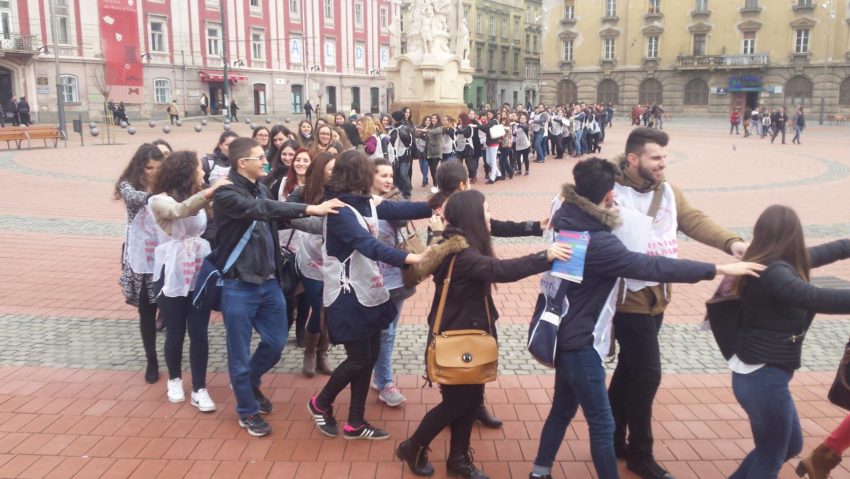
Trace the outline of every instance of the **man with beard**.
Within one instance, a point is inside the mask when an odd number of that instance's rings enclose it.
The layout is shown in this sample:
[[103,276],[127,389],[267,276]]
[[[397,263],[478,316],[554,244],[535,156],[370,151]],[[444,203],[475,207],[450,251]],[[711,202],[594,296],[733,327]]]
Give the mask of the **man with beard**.
[[[627,460],[627,468],[642,478],[669,479],[674,477],[655,462],[652,450],[653,438],[651,429],[652,405],[661,380],[660,350],[657,336],[661,326],[665,309],[670,300],[670,285],[643,281],[623,280],[614,318],[614,335],[620,347],[617,366],[609,386],[609,398],[616,425],[614,441],[617,457]],[[623,209],[631,209],[653,218],[647,240],[646,254],[677,258],[678,248],[678,231],[702,243],[722,250],[741,259],[747,246],[739,236],[717,224],[687,202],[681,190],[665,181],[666,150],[669,138],[664,131],[639,126],[631,132],[626,143],[625,158],[620,157],[620,166],[623,172],[614,189],[616,203]]]

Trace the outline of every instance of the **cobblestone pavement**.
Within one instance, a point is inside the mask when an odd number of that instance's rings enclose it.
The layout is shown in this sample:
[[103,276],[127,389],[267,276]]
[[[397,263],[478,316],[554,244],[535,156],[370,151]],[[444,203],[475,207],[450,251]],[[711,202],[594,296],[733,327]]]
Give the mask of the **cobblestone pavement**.
[[[0,352],[0,364],[21,366],[62,367],[93,369],[138,370],[145,362],[139,346],[138,324],[134,321],[105,321],[101,319],[51,318],[11,315],[1,315],[0,320],[0,341],[4,346]],[[662,328],[660,336],[664,373],[724,373],[728,372],[711,334],[692,324],[668,324]],[[850,320],[834,320],[814,323],[807,335],[802,360],[802,371],[833,371],[837,366],[850,333]],[[552,373],[549,369],[535,362],[526,351],[527,328],[519,325],[505,325],[498,328],[500,347],[500,374],[514,375]],[[422,325],[400,325],[398,332],[393,360],[394,371],[399,374],[417,374],[422,372],[426,327]],[[209,370],[216,372],[226,372],[226,353],[223,323],[217,322],[209,326],[210,345]],[[296,348],[292,333],[281,361],[273,371],[279,373],[301,373],[303,349]],[[344,359],[344,350],[339,346],[331,348],[330,358],[335,365]],[[162,332],[158,336],[160,353],[165,336]],[[184,364],[188,364],[188,342],[184,352]],[[613,362],[607,366],[613,369]]]

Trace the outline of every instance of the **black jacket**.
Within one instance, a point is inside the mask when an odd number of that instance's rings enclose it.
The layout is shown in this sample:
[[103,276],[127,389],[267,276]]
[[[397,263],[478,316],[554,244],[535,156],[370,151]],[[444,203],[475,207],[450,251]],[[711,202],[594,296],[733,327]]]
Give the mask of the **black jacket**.
[[[741,302],[743,313],[743,322],[736,349],[736,355],[746,364],[759,364],[764,363],[790,371],[799,369],[803,338],[816,313],[841,314],[850,312],[850,290],[836,290],[815,287],[801,278],[787,261],[777,260],[769,263],[767,269],[757,278],[746,278],[741,291]],[[844,239],[814,247],[808,248],[811,267],[814,268],[840,260],[850,258],[850,240]]]
[[586,253],[583,283],[570,283],[567,292],[569,310],[561,322],[558,334],[558,349],[565,351],[577,350],[593,344],[593,331],[602,310],[618,278],[629,278],[648,281],[667,282],[695,282],[714,278],[716,271],[715,265],[701,262],[674,259],[658,256],[649,256],[629,251],[610,230],[620,223],[619,216],[610,210],[604,209],[577,194],[572,185],[565,185],[562,194],[565,202],[553,217],[554,230],[588,231],[591,237]]
[[287,227],[287,220],[305,217],[307,205],[273,200],[268,187],[260,182],[254,183],[237,173],[235,169],[231,169],[228,179],[234,184],[223,186],[216,190],[213,196],[213,212],[217,225],[215,265],[222,269],[228,257],[252,222],[258,220],[248,243],[233,268],[224,276],[230,278],[238,278],[244,281],[258,284],[265,281],[267,275],[268,255],[271,249],[275,269],[271,273],[280,277],[281,257],[279,245],[278,230]]

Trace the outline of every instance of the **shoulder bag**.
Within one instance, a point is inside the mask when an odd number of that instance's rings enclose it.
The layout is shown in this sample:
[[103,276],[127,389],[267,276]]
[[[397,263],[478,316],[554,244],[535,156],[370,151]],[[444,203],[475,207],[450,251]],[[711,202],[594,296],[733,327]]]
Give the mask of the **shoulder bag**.
[[848,342],[833,383],[828,393],[828,400],[833,404],[847,410],[850,410],[850,384],[848,384],[848,364],[850,364],[850,342]]
[[281,254],[282,258],[280,284],[284,294],[287,298],[291,298],[298,288],[300,281],[300,275],[297,269],[295,254],[289,247],[294,235],[295,231],[294,228],[284,248],[281,248]]
[[451,260],[446,278],[444,280],[439,302],[426,354],[427,377],[430,382],[447,385],[482,384],[493,381],[497,378],[498,362],[498,344],[492,333],[493,326],[486,295],[483,299],[487,316],[489,331],[475,329],[455,330],[440,332],[440,327],[455,262],[457,254]]
[[[399,231],[401,238],[397,246],[399,249],[412,254],[420,254],[424,252],[426,248],[416,229],[414,224],[409,220],[408,223]],[[422,273],[411,264],[401,269],[404,286],[408,288],[413,288],[424,280],[428,275]]]
[[558,333],[562,318],[568,313],[563,309],[563,305],[569,282],[559,278],[560,283],[554,297],[548,295],[544,293],[539,294],[537,302],[529,329],[527,348],[535,360],[547,367],[554,368],[557,349]]
[[719,296],[711,299],[706,302],[707,315],[714,338],[723,356],[727,361],[734,355],[738,337],[743,321],[743,312],[740,297],[737,295]]
[[198,273],[197,281],[195,289],[192,295],[192,304],[197,309],[203,309],[221,311],[221,301],[222,295],[223,277],[233,266],[241,254],[247,244],[256,225],[254,220],[242,236],[236,246],[227,258],[224,268],[220,270],[215,266],[216,251],[212,252],[204,258]]

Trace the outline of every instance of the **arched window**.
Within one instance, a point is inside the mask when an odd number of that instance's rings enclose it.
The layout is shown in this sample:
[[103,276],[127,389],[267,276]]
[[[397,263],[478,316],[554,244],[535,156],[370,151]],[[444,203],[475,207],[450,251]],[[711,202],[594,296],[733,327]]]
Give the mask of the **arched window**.
[[839,105],[846,106],[850,106],[850,77],[848,77],[840,84],[839,95]]
[[642,82],[639,88],[639,103],[644,105],[659,104],[663,104],[662,91],[662,85],[658,80],[651,78]]
[[784,92],[785,101],[786,105],[793,106],[797,105],[804,106],[810,106],[813,92],[813,84],[808,78],[801,76],[796,76],[789,80],[786,84]]
[[615,105],[619,104],[619,88],[617,83],[613,80],[609,79],[605,79],[598,84],[597,91],[597,103],[610,103]]
[[573,81],[564,79],[566,80],[562,80],[558,83],[557,100],[559,104],[567,104],[577,102],[577,86]]
[[168,79],[160,78],[158,79],[154,79],[154,95],[156,104],[167,104],[171,102],[171,91],[170,82]]
[[684,105],[696,105],[701,106],[708,105],[709,93],[709,86],[705,80],[699,78],[695,78],[686,83],[684,94]]
[[61,75],[59,78],[59,82],[65,103],[79,103],[79,99],[78,80],[76,76],[70,75]]

